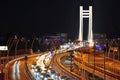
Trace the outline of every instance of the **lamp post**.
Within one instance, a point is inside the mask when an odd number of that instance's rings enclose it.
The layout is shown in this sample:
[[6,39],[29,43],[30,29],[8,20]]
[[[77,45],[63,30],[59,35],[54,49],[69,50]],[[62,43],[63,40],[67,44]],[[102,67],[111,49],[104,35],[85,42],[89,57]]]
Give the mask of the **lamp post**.
[[24,56],[25,63],[27,64],[28,57],[26,56]]
[[94,73],[93,79],[95,80],[95,61],[96,49],[96,44],[94,44],[93,48],[94,46],[94,70],[93,75]]
[[35,38],[34,38],[31,44],[31,50],[33,47],[33,43],[34,45]]
[[104,80],[106,80],[106,55],[108,52],[108,40],[105,45],[106,45],[106,51],[104,53]]
[[[8,57],[9,56],[9,52],[11,48],[12,41],[14,40],[13,37],[10,37],[7,42],[6,45],[7,47],[8,45],[7,56]],[[4,55],[4,54],[3,53],[3,55]]]
[[72,62],[73,58],[72,60],[73,56],[73,51],[72,50],[68,52],[70,52],[70,61],[71,59],[70,69],[71,73],[73,70],[73,60]]
[[25,42],[25,50],[27,53],[29,45],[30,42],[31,41],[26,39]]
[[16,39],[15,51],[15,53],[14,58],[16,58],[17,50],[18,44],[20,40],[20,39],[19,37],[17,41]]

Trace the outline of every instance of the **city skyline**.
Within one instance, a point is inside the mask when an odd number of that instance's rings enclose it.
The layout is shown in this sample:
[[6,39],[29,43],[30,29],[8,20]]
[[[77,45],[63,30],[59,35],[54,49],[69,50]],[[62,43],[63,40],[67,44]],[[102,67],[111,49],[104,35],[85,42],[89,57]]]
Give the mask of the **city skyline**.
[[[0,16],[0,25],[1,27],[0,32],[9,33],[19,32],[25,34],[39,34],[43,35],[45,34],[64,33],[68,33],[69,36],[73,38],[77,38],[78,37],[79,23],[79,6],[82,5],[86,8],[90,5],[94,6],[93,7],[93,33],[99,33],[116,34],[117,34],[118,37],[120,32],[120,27],[119,19],[120,17],[119,12],[120,14],[119,6],[119,2],[110,0],[109,1],[105,0],[96,1],[90,0],[92,1],[84,0],[61,0],[55,1],[57,0],[49,1],[50,0],[42,1],[44,0],[38,1],[33,1],[29,0],[23,1],[25,0],[20,1],[16,1],[12,0],[14,1],[7,1],[9,2],[2,1],[0,6],[1,11]],[[86,37],[88,30],[86,26],[87,26],[86,24],[84,31],[86,33],[84,33]]]

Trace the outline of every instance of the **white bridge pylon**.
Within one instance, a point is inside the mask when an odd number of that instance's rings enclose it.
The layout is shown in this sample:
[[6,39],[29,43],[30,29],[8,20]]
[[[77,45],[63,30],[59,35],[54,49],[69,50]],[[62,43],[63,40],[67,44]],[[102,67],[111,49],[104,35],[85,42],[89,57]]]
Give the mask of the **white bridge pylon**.
[[80,6],[80,17],[79,21],[80,19],[79,30],[79,35],[78,39],[79,41],[83,41],[83,20],[84,18],[88,18],[89,22],[88,23],[88,28],[89,26],[88,31],[88,38],[89,46],[93,46],[93,37],[92,24],[92,6],[89,6],[89,10],[83,10],[83,6]]

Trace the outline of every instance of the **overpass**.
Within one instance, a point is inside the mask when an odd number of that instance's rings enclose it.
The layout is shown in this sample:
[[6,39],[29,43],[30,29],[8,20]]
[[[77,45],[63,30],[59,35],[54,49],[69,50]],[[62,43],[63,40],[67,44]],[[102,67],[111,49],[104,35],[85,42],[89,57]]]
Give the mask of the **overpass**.
[[[106,78],[106,80],[119,80],[120,78],[120,70],[119,66],[120,66],[118,63],[118,62],[115,61],[110,59],[106,59],[106,63],[110,63],[108,67],[106,64],[106,69],[104,69],[104,64],[100,62],[98,62],[97,57],[96,59],[96,63],[94,64],[95,63],[91,61],[91,63],[88,63],[88,56],[87,58],[84,54],[83,57],[85,59],[75,58],[74,59],[74,64],[78,65],[77,66],[77,69],[82,69],[82,76],[85,77],[86,77],[87,72],[91,73],[92,74],[94,75],[92,76],[97,76],[103,79],[104,79],[105,76]],[[79,74],[74,74],[76,73],[72,74],[74,72],[71,73],[68,68],[63,65],[59,63],[61,65],[58,65],[62,67],[60,68],[64,68],[64,70],[68,69],[69,73],[70,73],[75,76],[77,75],[80,76]],[[68,55],[69,54],[63,55],[65,54],[62,54],[58,56],[61,58],[58,58],[58,62],[59,60],[59,59]],[[103,62],[103,57],[101,57],[99,58],[98,59],[102,59]],[[114,63],[116,65],[111,65],[111,63]]]

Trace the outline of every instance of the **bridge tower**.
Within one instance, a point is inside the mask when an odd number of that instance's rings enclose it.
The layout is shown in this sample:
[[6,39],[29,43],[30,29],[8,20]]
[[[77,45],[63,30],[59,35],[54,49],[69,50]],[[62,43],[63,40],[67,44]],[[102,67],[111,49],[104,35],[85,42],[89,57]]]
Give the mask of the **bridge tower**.
[[79,35],[78,39],[79,41],[83,41],[83,20],[84,18],[88,18],[89,22],[88,23],[88,28],[89,26],[88,31],[88,40],[87,41],[89,42],[89,46],[93,46],[93,37],[92,24],[92,6],[89,6],[89,10],[83,10],[83,6],[80,6],[80,14],[79,18],[80,22],[79,27]]

